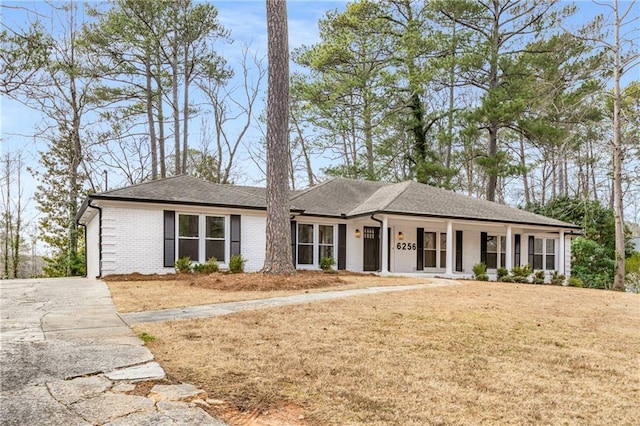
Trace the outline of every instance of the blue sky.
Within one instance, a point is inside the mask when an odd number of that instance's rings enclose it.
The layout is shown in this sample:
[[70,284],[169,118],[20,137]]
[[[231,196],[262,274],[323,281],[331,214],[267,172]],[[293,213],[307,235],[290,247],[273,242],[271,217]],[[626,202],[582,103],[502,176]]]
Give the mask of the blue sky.
[[[219,51],[232,65],[238,62],[240,55],[240,46],[244,43],[250,43],[252,49],[261,56],[266,55],[266,25],[264,0],[233,0],[231,1],[213,1],[219,12],[219,20],[231,33],[232,44],[220,45]],[[41,119],[37,113],[3,97],[0,104],[0,126],[2,137],[0,145],[0,153],[22,151],[26,163],[33,167],[37,167],[38,152],[46,148],[43,142],[38,142],[30,135],[34,126]],[[304,44],[309,45],[318,41],[318,21],[329,10],[335,9],[343,10],[347,2],[342,1],[323,1],[289,0],[288,4],[290,49],[294,49]],[[594,4],[590,1],[576,1],[579,11],[566,25],[568,30],[573,30],[592,19],[596,13],[606,13],[608,9]],[[3,23],[12,28],[24,27],[27,21],[25,11],[0,8]],[[260,183],[256,176],[256,166],[245,157],[239,159],[244,162],[243,169],[247,171],[247,179],[243,183],[253,184]],[[41,1],[12,1],[0,0],[5,5],[21,6],[33,10],[41,10],[47,6]],[[26,171],[23,176],[27,193],[33,193],[36,184]],[[254,131],[251,137],[260,138],[259,132]],[[35,216],[35,203],[31,201],[31,207]],[[635,6],[640,17],[640,3]],[[263,90],[267,89],[265,80]],[[257,110],[263,110],[261,104]],[[639,77],[636,71],[634,78]]]

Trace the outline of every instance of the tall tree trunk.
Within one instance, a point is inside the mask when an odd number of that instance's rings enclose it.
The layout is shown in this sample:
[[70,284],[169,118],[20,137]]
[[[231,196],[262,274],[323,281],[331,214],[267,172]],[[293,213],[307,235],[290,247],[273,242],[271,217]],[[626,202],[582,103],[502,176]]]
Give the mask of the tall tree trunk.
[[266,0],[266,9],[268,44],[268,79],[267,118],[267,214],[265,263],[262,271],[266,273],[285,274],[296,273],[292,262],[288,177],[289,131],[288,127],[289,109],[289,57],[286,0]]
[[622,72],[620,45],[620,21],[618,0],[613,0],[614,16],[614,88],[613,111],[613,124],[614,128],[613,137],[613,199],[615,222],[615,254],[616,268],[614,279],[613,290],[621,291],[625,291],[625,246],[624,223],[624,214],[622,184],[622,171],[623,153],[621,127],[621,97],[620,80]]
[[[22,162],[21,157],[19,154],[16,159],[16,169],[17,197],[17,203],[15,211],[15,221],[14,232],[12,238],[12,255],[13,277],[18,279],[20,260],[20,248],[21,238],[22,216],[21,206],[22,194],[21,178]],[[9,178],[8,181],[9,186]]]
[[522,170],[523,187],[525,199],[525,204],[528,205],[531,203],[531,197],[528,179],[528,175],[526,163],[526,159],[524,141],[524,136],[520,135],[519,141],[520,143],[519,145],[520,149],[519,153],[520,157],[520,163]]
[[[494,163],[497,159],[497,152],[499,124],[495,119],[491,119],[488,125],[488,132],[489,132],[487,153],[489,160],[489,170],[487,170],[488,180],[486,188],[486,198],[490,201],[495,201],[497,182],[497,169],[498,165]],[[493,92],[497,91],[499,84],[499,74],[498,60],[499,56],[498,52],[500,40],[499,26],[500,6],[498,2],[494,2],[494,19],[492,31],[490,60],[489,79],[489,91],[488,96],[492,96]]]
[[10,205],[11,193],[10,188],[11,178],[11,159],[8,153],[6,155],[6,167],[5,171],[6,175],[6,193],[4,219],[4,231],[5,235],[4,240],[4,251],[3,255],[4,267],[4,278],[9,278],[10,264],[10,247],[11,221]]
[[182,173],[188,173],[187,165],[188,149],[188,132],[189,110],[189,88],[191,77],[191,73],[189,61],[189,52],[188,45],[185,44],[184,49],[184,83],[183,110],[183,146],[182,150],[183,154],[182,163]]
[[155,124],[153,106],[153,101],[154,97],[152,83],[152,75],[150,58],[146,57],[145,62],[146,92],[146,109],[149,133],[152,168],[152,179],[154,180],[158,178],[158,171],[157,144],[155,128]]
[[[179,103],[178,96],[179,75],[178,68],[178,33],[177,24],[176,22],[174,30],[175,31],[171,49],[172,89],[172,101],[173,121],[174,143],[175,168],[174,173],[176,175],[182,174],[182,160],[181,151],[180,128]],[[182,155],[186,155],[186,153],[182,153]]]

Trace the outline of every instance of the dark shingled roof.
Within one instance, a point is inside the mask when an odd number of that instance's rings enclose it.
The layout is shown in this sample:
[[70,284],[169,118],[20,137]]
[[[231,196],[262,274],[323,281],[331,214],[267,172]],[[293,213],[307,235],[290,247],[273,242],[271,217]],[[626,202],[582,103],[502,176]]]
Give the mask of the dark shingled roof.
[[[333,178],[303,191],[291,191],[291,210],[304,211],[305,215],[336,217],[356,217],[380,213],[451,218],[572,228],[580,228],[575,225],[496,203],[478,199],[416,182],[409,181],[392,184],[343,178]],[[181,175],[90,195],[94,199],[157,202],[257,209],[266,210],[266,188],[256,187],[216,184],[197,178]],[[79,212],[79,218],[88,205],[86,200]]]
[[266,209],[266,188],[248,187],[214,183],[201,179],[185,175],[180,175],[163,179],[151,181],[119,189],[111,190],[89,196],[96,199],[179,203],[201,205],[228,206]]

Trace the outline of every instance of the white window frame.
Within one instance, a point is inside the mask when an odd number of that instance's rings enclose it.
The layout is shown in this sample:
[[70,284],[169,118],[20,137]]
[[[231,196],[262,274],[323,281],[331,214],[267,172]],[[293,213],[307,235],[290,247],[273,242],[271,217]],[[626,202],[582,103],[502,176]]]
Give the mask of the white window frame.
[[[179,250],[179,243],[181,238],[179,235],[179,221],[180,215],[197,216],[198,218],[198,253],[199,259],[191,259],[192,262],[197,263],[203,263],[207,261],[206,256],[206,240],[222,240],[219,238],[206,238],[206,217],[217,217],[224,218],[224,244],[225,262],[218,260],[221,266],[226,267],[230,254],[230,216],[227,214],[205,213],[198,213],[181,211],[176,213],[175,228],[175,234],[177,237],[175,241],[175,254],[176,260],[180,257]],[[181,239],[196,239],[192,237],[184,237]]]
[[[558,260],[559,255],[558,250],[559,243],[558,242],[558,238],[553,238],[534,236],[534,251],[533,256],[542,255],[542,268],[534,268],[533,263],[531,266],[532,270],[541,271],[552,271],[557,270]],[[535,244],[536,240],[542,240],[542,252],[540,253],[535,251]],[[554,258],[554,263],[551,268],[547,267],[547,256],[553,254]],[[547,253],[547,242],[552,240],[554,249],[553,253]]]
[[[337,260],[337,253],[338,225],[334,223],[322,223],[298,222],[296,230],[296,242],[295,246],[296,254],[296,269],[318,269],[320,266],[320,259],[318,258],[320,251],[320,246],[333,246],[334,260]],[[319,243],[319,226],[331,226],[333,229],[333,244],[331,245]],[[300,264],[299,262],[298,249],[299,245],[306,245],[312,247],[312,264]],[[313,226],[313,244],[299,242],[300,238],[299,225],[309,225]]]
[[[435,267],[427,266],[427,262],[426,255],[427,251],[433,251],[433,249],[427,250],[425,242],[423,249],[423,259],[424,269],[432,271],[437,270],[441,270],[446,269],[446,248],[446,240],[443,248],[442,245],[441,236],[444,235],[445,240],[448,234],[442,231],[429,229],[425,229],[424,233],[425,235],[423,239],[426,243],[426,233],[431,233],[435,234],[435,255],[436,265]],[[445,265],[441,264],[442,257],[442,253],[444,253],[445,259]]]
[[[487,264],[487,270],[495,271],[500,268],[506,268],[506,260],[508,255],[509,255],[506,251],[506,236],[500,233],[492,234],[487,233],[486,238],[492,237],[496,238],[497,245],[496,260],[496,268],[490,267]],[[503,253],[505,256],[505,264],[502,263],[502,258]],[[487,258],[490,253],[487,249]],[[503,239],[504,241],[504,248],[503,245]],[[513,252],[511,255],[513,256]]]

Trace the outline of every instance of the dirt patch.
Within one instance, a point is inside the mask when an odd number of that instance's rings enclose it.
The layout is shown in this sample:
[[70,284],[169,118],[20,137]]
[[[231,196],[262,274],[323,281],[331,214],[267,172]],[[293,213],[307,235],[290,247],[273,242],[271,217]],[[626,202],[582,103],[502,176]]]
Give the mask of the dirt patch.
[[[640,342],[640,306],[637,295],[565,287],[466,282],[461,285],[373,295],[229,315],[223,317],[137,325],[135,332],[148,332],[158,339],[147,344],[169,375],[207,390],[210,398],[227,401],[229,406],[220,415],[233,424],[255,424],[263,413],[275,413],[281,406],[293,415],[281,424],[298,425],[355,424],[635,424],[640,410],[640,377],[637,373]],[[296,412],[285,407],[301,407],[303,417],[296,421]]]
[[257,408],[249,411],[240,409],[239,407],[228,405],[215,406],[208,410],[214,417],[224,419],[226,423],[232,426],[289,426],[293,425],[300,426],[310,425],[305,419],[303,408],[293,404],[281,401],[273,404],[268,408]]

